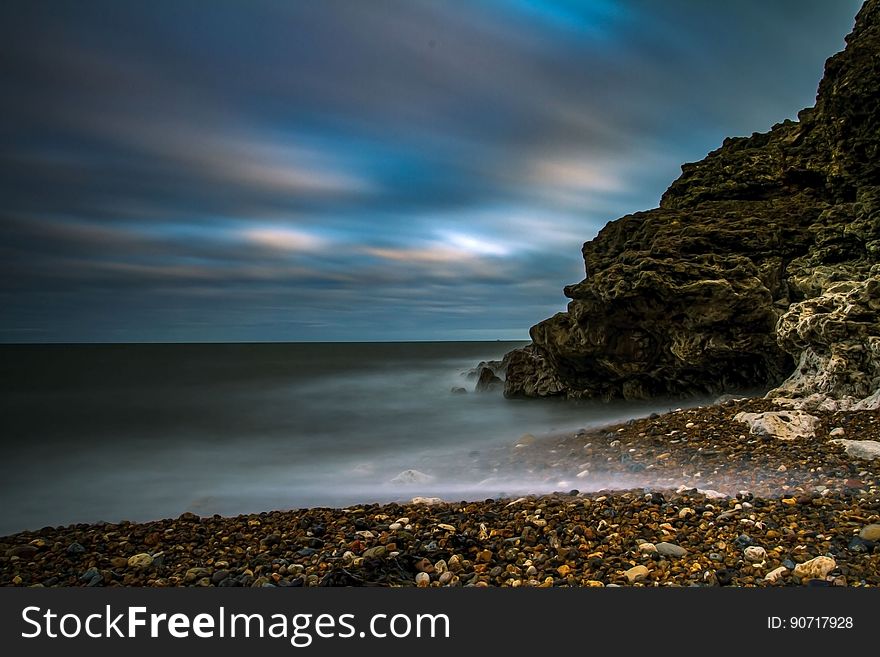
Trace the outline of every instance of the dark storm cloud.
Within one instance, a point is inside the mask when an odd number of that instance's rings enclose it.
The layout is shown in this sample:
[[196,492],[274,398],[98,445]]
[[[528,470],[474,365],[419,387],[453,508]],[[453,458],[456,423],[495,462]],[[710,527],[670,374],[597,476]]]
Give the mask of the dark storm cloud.
[[561,287],[582,277],[579,246],[611,218],[653,205],[682,162],[700,158],[726,136],[763,130],[812,103],[824,60],[842,47],[859,2],[750,1],[727,3],[582,0],[388,1],[384,0],[108,2],[6,2],[0,10],[0,69],[5,97],[0,110],[0,264],[1,340],[234,340],[487,338],[525,336],[528,325],[562,307]]

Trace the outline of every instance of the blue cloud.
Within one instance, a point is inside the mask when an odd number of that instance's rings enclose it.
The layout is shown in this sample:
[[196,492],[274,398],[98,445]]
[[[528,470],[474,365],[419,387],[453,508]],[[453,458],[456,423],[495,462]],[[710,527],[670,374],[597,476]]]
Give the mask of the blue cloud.
[[0,55],[4,102],[0,108],[0,301],[4,307],[0,340],[240,340],[525,338],[529,324],[563,307],[562,287],[584,275],[578,248],[609,219],[654,205],[683,162],[698,159],[728,135],[758,131],[812,103],[824,59],[842,46],[859,1],[714,3],[587,0],[390,1],[255,2],[173,2],[90,0],[74,3],[5,2],[0,10]]

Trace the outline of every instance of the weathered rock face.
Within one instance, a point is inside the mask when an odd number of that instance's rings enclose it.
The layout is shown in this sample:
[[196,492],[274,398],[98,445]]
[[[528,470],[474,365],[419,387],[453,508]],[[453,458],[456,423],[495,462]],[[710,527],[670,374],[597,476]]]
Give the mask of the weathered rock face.
[[776,324],[791,304],[824,294],[837,281],[865,281],[880,256],[880,0],[868,0],[860,11],[845,50],[828,60],[815,107],[801,111],[798,121],[786,121],[759,135],[730,139],[700,162],[682,166],[682,175],[664,194],[658,209],[629,215],[610,223],[583,247],[587,278],[565,289],[569,309],[531,328],[532,345],[510,354],[505,389],[507,396],[543,396],[644,398],[665,395],[684,396],[779,385],[791,372],[803,346],[794,349],[787,338],[777,343]]
[[880,277],[875,276],[860,282],[854,281],[834,283],[821,295],[793,304],[778,323],[777,334],[780,347],[799,358],[798,364],[791,376],[778,388],[769,393],[773,397],[804,398],[812,396],[824,403],[823,397],[838,400],[837,407],[849,407],[870,396],[880,388]]

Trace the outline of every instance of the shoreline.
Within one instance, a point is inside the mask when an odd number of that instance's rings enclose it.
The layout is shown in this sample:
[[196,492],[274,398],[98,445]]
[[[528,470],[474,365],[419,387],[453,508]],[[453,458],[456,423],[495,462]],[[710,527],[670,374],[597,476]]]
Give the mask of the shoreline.
[[[21,532],[0,538],[0,585],[11,586],[524,586],[797,585],[880,586],[880,459],[855,458],[832,439],[880,440],[880,411],[815,411],[815,435],[789,441],[750,434],[748,425],[733,419],[738,412],[781,411],[771,400],[751,398],[680,410],[599,428],[538,438],[525,436],[498,455],[523,472],[562,471],[561,492],[538,496],[429,504],[397,503],[275,511],[231,517],[183,515],[178,518],[141,522],[83,524]],[[599,482],[613,484],[585,494]]]

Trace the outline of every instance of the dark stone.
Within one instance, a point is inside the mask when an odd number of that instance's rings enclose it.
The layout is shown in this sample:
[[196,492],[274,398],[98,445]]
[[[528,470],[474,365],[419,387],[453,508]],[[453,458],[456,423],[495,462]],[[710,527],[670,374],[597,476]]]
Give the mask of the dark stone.
[[866,553],[870,552],[873,546],[869,547],[868,542],[855,535],[850,541],[847,548],[850,552],[861,553]]
[[717,581],[719,585],[724,586],[728,585],[732,582],[734,577],[734,573],[727,569],[721,569],[715,571],[715,576]]
[[214,572],[211,577],[212,584],[218,585],[225,580],[230,577],[230,571],[223,569]]
[[753,541],[749,535],[745,534],[741,534],[734,540],[734,544],[737,548],[742,549],[754,545]]
[[67,555],[73,556],[81,554],[86,552],[86,548],[77,542],[73,542],[67,547],[65,551]]
[[28,559],[34,556],[38,552],[38,548],[36,546],[28,545],[19,545],[21,546],[16,546],[6,551],[7,556],[14,556],[23,559]]
[[485,367],[480,370],[479,377],[475,387],[475,391],[480,392],[488,392],[502,389],[504,385],[503,380],[498,377],[490,368]]

